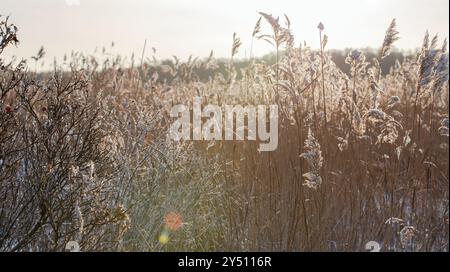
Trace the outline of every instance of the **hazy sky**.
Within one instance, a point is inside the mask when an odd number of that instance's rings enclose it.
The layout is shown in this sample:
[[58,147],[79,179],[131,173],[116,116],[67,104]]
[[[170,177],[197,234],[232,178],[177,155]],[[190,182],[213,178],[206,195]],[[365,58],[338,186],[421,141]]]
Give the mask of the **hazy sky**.
[[[439,33],[441,38],[449,37],[449,0],[266,0],[125,0],[0,0],[0,14],[11,16],[9,20],[19,26],[19,38],[21,42],[18,48],[11,48],[6,51],[7,56],[15,55],[21,58],[28,58],[36,53],[42,44],[46,49],[48,60],[61,57],[72,50],[92,53],[96,47],[109,46],[114,40],[115,46],[112,52],[130,56],[133,51],[140,56],[146,37],[148,41],[148,49],[155,46],[158,58],[164,58],[176,55],[185,58],[190,54],[197,56],[207,56],[212,48],[218,57],[229,57],[233,31],[237,33],[243,44],[238,56],[243,58],[249,53],[251,32],[258,17],[257,10],[278,15],[287,14],[290,18],[297,43],[304,40],[313,47],[317,47],[318,41],[317,25],[321,21],[325,26],[325,32],[329,37],[329,48],[364,47],[368,46],[377,47],[381,44],[386,29],[392,18],[397,18],[398,28],[401,38],[396,44],[399,48],[412,49],[420,46],[424,32],[428,29],[432,33]],[[254,44],[254,51],[259,55],[269,52],[270,48],[262,40]],[[151,50],[147,50],[147,56],[151,56]]]

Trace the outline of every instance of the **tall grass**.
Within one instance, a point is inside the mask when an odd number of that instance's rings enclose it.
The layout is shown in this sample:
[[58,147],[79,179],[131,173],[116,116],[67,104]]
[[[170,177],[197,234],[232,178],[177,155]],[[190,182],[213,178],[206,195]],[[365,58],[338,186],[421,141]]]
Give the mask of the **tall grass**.
[[[273,64],[255,59],[239,71],[232,59],[242,44],[237,36],[233,35],[231,61],[224,72],[219,72],[213,53],[206,59],[193,58],[152,63],[144,61],[137,67],[124,67],[122,57],[109,56],[101,63],[93,57],[74,52],[64,64],[56,65],[54,73],[38,74],[26,70],[24,62],[16,66],[1,60],[0,193],[0,250],[64,250],[65,241],[76,239],[84,250],[168,251],[248,250],[267,251],[363,251],[367,241],[378,241],[383,251],[448,251],[448,188],[449,184],[448,149],[448,55],[445,42],[439,47],[437,37],[430,41],[427,33],[418,57],[399,60],[386,76],[381,73],[381,63],[389,54],[398,35],[394,19],[389,26],[377,60],[368,61],[361,51],[352,49],[346,59],[350,74],[343,73],[333,62],[326,46],[328,38],[324,26],[319,24],[320,45],[318,50],[305,45],[296,47],[287,15],[283,26],[272,14],[260,13],[271,28],[271,33],[261,33],[261,18],[256,24],[252,41],[264,40],[272,44],[277,55]],[[254,105],[276,103],[279,107],[279,146],[274,152],[258,152],[258,141],[173,142],[166,136],[171,120],[167,112],[173,104],[189,104],[194,96],[201,96],[204,103]],[[1,52],[6,45],[17,40],[15,29],[6,22],[1,25]],[[79,180],[90,179],[91,183],[80,182],[78,187],[64,187],[72,179],[74,166],[79,168]],[[176,214],[182,225],[174,229],[164,223],[166,214]],[[40,125],[45,129],[21,146],[15,135],[25,138]],[[211,71],[210,80],[200,81],[196,72],[199,68]],[[157,72],[171,75],[171,82],[160,79]],[[52,220],[62,206],[66,216]],[[39,147],[50,164],[32,150]],[[88,133],[90,125],[96,128],[94,136]],[[20,206],[27,213],[16,216]],[[40,194],[38,200],[31,197],[34,191]],[[57,146],[68,146],[64,151]]]

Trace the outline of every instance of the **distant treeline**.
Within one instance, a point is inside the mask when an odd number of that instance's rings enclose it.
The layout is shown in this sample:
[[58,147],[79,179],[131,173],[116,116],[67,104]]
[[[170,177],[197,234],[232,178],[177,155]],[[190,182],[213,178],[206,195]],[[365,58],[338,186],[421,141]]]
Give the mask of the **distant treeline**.
[[[403,62],[404,58],[408,57],[409,58],[415,58],[416,54],[412,52],[394,51],[389,55],[381,62],[382,74],[384,75],[388,74],[390,70],[395,64],[397,59],[401,64]],[[347,74],[351,73],[350,72],[350,66],[344,62],[346,58],[351,49],[347,49],[343,50],[331,50],[330,52],[332,59],[341,70]],[[369,48],[361,50],[366,56],[366,61],[372,64],[373,63],[373,59],[378,57],[378,53],[376,50]]]
[[[203,66],[198,66],[192,67],[192,73],[196,75],[200,81],[207,81],[218,73],[226,74],[227,67],[231,61],[227,59],[218,59],[216,63],[217,67],[213,70],[207,68]],[[412,52],[396,51],[392,52],[392,53],[382,61],[381,66],[383,75],[387,74],[394,65],[397,59],[401,64],[405,57],[414,58],[417,56]],[[350,70],[350,66],[344,62],[351,49],[345,49],[343,50],[329,50],[328,52],[336,65],[345,73],[349,74]],[[174,77],[170,73],[164,72],[161,66],[173,66],[174,62],[173,60],[163,60],[160,65],[152,67],[147,75],[143,75],[150,78],[154,71],[158,71],[158,82],[162,82],[164,81],[170,83]],[[237,80],[242,78],[241,70],[249,66],[251,61],[248,59],[233,60],[233,64],[237,72]],[[377,58],[378,54],[376,50],[370,48],[362,49],[360,50],[365,54],[367,62],[372,63],[374,58]],[[267,64],[274,64],[276,60],[275,54],[270,53],[259,58],[254,59],[255,62],[263,62]]]

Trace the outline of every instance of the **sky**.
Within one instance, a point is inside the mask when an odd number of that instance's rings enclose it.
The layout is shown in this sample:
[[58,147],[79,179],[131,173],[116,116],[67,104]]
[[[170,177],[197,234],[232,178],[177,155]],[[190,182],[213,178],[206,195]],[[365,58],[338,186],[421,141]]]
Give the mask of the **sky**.
[[[157,59],[163,59],[176,55],[184,59],[190,55],[207,57],[212,49],[217,57],[229,57],[231,53],[232,36],[235,31],[243,43],[237,57],[247,57],[249,53],[253,28],[259,17],[257,12],[261,11],[281,17],[285,14],[290,18],[293,31],[297,44],[304,41],[312,47],[318,47],[319,37],[317,26],[320,21],[325,25],[325,32],[329,37],[328,47],[336,49],[348,48],[379,47],[383,40],[386,29],[392,19],[396,17],[400,39],[395,45],[399,48],[407,50],[414,49],[420,46],[425,32],[438,33],[441,39],[449,37],[449,0],[252,0],[229,0],[225,1],[207,0],[0,0],[0,14],[10,16],[10,21],[19,27],[20,46],[5,49],[6,57],[14,56],[27,59],[36,54],[41,45],[46,49],[46,61],[52,62],[55,57],[60,61],[65,53],[69,53],[73,50],[93,54],[96,48],[109,47],[113,41],[115,47],[108,49],[111,53],[129,56],[133,53],[140,56],[147,39],[145,56],[150,58],[153,54],[151,48],[155,47]],[[263,41],[255,41],[252,54],[259,56],[271,51],[270,46]]]

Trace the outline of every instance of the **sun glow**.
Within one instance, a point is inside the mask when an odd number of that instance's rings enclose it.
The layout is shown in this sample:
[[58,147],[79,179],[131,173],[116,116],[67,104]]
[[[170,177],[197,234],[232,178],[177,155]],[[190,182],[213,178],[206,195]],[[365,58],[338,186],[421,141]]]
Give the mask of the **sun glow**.
[[[24,0],[2,0],[2,13],[9,13],[20,29],[21,45],[17,48],[10,48],[5,52],[7,56],[16,55],[20,58],[29,58],[37,52],[39,46],[43,45],[47,51],[46,62],[51,63],[54,57],[61,59],[63,55],[73,50],[92,54],[95,48],[117,42],[111,52],[129,56],[133,53],[140,54],[146,39],[148,48],[155,47],[157,58],[170,58],[173,54],[185,59],[190,55],[205,57],[212,49],[217,57],[230,57],[230,51],[232,35],[235,31],[243,44],[237,58],[248,57],[250,53],[251,35],[254,25],[259,16],[257,12],[261,11],[278,16],[284,21],[284,14],[289,15],[296,44],[305,41],[313,47],[318,47],[319,39],[316,27],[319,21],[325,24],[325,33],[329,38],[328,48],[346,48],[377,47],[381,44],[384,32],[392,18],[396,18],[401,38],[395,46],[405,49],[415,49],[427,29],[434,33],[439,33],[442,38],[448,37],[449,2],[445,0],[430,0],[425,6],[421,0],[352,0],[280,1],[258,0],[240,1],[232,0],[218,4],[207,0],[158,0],[150,1],[138,0],[125,2],[117,0],[80,0],[78,5],[67,5],[65,1],[27,1],[27,9],[23,9]],[[253,44],[252,53],[256,56],[261,56],[273,50],[271,46],[259,40]],[[146,51],[144,57],[152,57],[151,49]],[[420,12],[421,20],[416,20]]]

